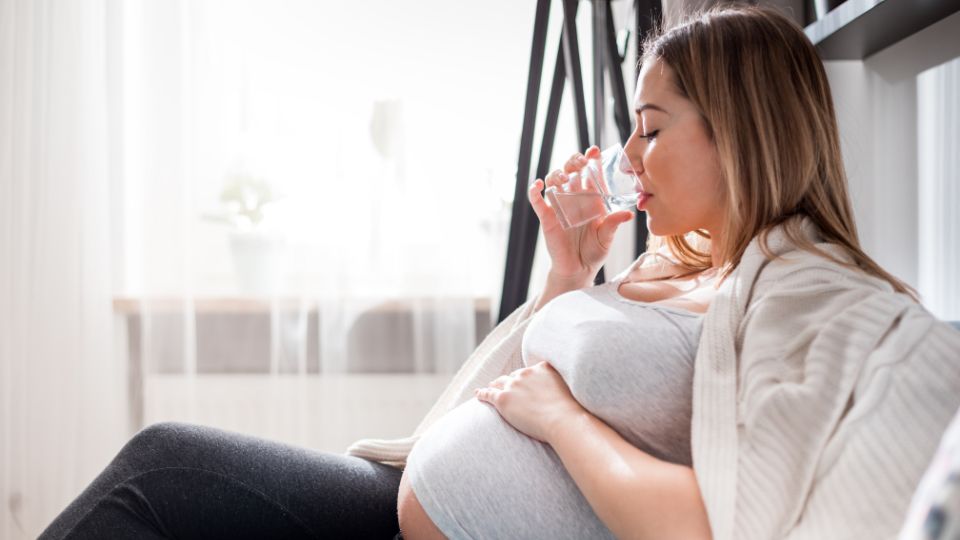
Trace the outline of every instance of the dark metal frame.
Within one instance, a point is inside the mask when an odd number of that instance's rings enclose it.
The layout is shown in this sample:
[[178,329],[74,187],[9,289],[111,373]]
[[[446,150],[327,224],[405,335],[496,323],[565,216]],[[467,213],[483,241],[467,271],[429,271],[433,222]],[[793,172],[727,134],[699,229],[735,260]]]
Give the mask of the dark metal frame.
[[[587,119],[576,24],[579,0],[562,0],[564,17],[561,43],[557,54],[535,177],[530,175],[533,141],[544,59],[550,0],[537,0],[523,124],[505,269],[498,321],[502,321],[526,300],[540,224],[527,201],[526,191],[531,178],[542,178],[547,174],[552,154],[561,100],[566,81],[570,80],[572,84],[577,135],[582,150],[594,143],[601,147],[605,116],[604,72],[609,74],[611,91],[614,99],[614,117],[621,143],[626,143],[632,129],[621,65],[625,59],[617,46],[614,22],[609,8],[610,0],[592,0],[594,117],[594,135],[591,142]],[[641,44],[644,36],[659,22],[661,15],[661,0],[633,0],[635,4],[637,45]],[[636,218],[637,233],[636,254],[643,252],[647,236],[645,220]],[[602,267],[595,280],[599,284],[605,280]]]

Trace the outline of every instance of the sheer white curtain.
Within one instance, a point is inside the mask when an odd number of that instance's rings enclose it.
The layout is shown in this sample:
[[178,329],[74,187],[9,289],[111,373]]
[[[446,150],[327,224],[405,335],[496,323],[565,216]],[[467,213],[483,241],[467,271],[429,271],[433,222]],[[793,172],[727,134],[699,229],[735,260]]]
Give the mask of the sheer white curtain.
[[[332,4],[301,0],[87,0],[83,2],[1,0],[0,10],[0,406],[0,538],[33,538],[97,473],[135,430],[154,421],[179,420],[205,423],[331,451],[340,451],[359,436],[405,436],[492,323],[500,288],[536,2],[370,1]],[[564,100],[554,166],[576,150],[569,98]],[[553,3],[547,60],[559,42],[561,5]],[[620,242],[611,274],[630,262],[629,233]],[[614,12],[620,25],[633,19],[624,2]],[[540,249],[531,288],[537,288],[545,260]],[[580,27],[589,28],[589,10],[581,9]],[[589,73],[589,46],[581,51],[585,73]]]
[[[122,136],[124,213],[115,240],[120,246],[117,310],[140,394],[134,396],[135,418],[141,424],[173,419],[217,425],[338,452],[356,437],[405,435],[490,326],[491,302],[499,293],[534,3],[458,6],[441,1],[406,3],[229,2],[208,0],[184,2],[123,2],[118,86]],[[507,34],[492,40],[493,29]]]
[[0,514],[0,537],[7,539],[35,538],[52,517],[51,509],[65,506],[116,452],[127,433],[125,365],[114,355],[111,313],[110,194],[113,166],[108,148],[109,126],[106,55],[107,23],[104,1],[54,2],[27,0],[0,1],[0,279]]
[[947,320],[960,321],[960,214],[956,211],[960,203],[960,98],[960,58],[955,58],[921,73],[917,78],[918,116],[918,149],[919,255],[920,263],[918,289],[931,312]]
[[[136,381],[135,418],[141,425],[171,418],[219,425],[335,452],[360,436],[406,436],[451,375],[490,328],[499,297],[535,5],[535,1],[456,4],[439,0],[403,4],[385,0],[338,4],[207,0],[184,2],[123,2],[122,112],[125,216],[118,244],[123,245],[119,308]],[[555,161],[559,165],[576,147],[569,99],[565,99]],[[554,2],[548,50],[558,46],[562,5]],[[625,234],[618,250],[628,254],[608,269],[610,273],[629,263],[631,239]],[[589,44],[589,10],[581,9],[582,44]],[[630,21],[627,2],[615,12],[621,26]],[[583,45],[584,71],[590,73],[589,46]]]

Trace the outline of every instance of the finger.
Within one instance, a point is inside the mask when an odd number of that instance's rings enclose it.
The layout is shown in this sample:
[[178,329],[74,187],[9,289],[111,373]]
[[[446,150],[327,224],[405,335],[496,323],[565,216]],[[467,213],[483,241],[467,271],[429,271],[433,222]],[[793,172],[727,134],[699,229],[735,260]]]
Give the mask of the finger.
[[533,368],[549,369],[553,369],[553,367],[548,360],[542,360],[533,366]]
[[533,370],[533,366],[525,366],[520,368],[516,369],[509,374],[508,373],[508,377],[514,378],[519,376],[530,372]]
[[510,380],[510,376],[503,375],[497,378],[492,381],[488,384],[488,387],[503,389],[506,383]]
[[528,188],[528,193],[527,191],[528,200],[533,208],[539,219],[543,220],[544,214],[549,213],[550,208],[549,207],[544,199],[542,191],[544,186],[544,181],[540,179],[536,179]]
[[571,156],[565,163],[563,168],[564,172],[569,173],[577,172],[587,163],[587,159],[584,155],[580,153],[576,153]]
[[597,239],[600,246],[605,249],[609,248],[612,243],[617,228],[633,218],[633,213],[628,210],[624,210],[613,213],[605,217],[599,225],[597,229]]
[[587,150],[584,154],[587,159],[592,159],[601,157],[601,151],[599,147],[594,145],[587,149]]
[[543,360],[532,366],[531,365],[531,370],[535,370],[546,371],[556,373],[558,373],[553,365],[547,360]]
[[527,193],[529,201],[542,226],[545,230],[558,224],[558,219],[553,209],[546,202],[541,191],[543,188],[543,180],[537,179],[529,188]]
[[478,400],[487,402],[495,404],[500,395],[503,390],[494,388],[479,388],[474,391],[475,396]]
[[568,178],[561,170],[555,170],[548,174],[545,180],[545,187],[558,187],[567,182]]

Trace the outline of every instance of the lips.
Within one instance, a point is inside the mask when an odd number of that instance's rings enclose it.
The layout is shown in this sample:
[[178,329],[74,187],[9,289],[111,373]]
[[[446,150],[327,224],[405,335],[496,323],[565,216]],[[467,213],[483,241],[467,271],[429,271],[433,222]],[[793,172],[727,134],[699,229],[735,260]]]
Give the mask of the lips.
[[645,210],[646,203],[653,197],[653,195],[645,192],[641,192],[641,194],[638,200],[637,205],[638,210],[641,211]]

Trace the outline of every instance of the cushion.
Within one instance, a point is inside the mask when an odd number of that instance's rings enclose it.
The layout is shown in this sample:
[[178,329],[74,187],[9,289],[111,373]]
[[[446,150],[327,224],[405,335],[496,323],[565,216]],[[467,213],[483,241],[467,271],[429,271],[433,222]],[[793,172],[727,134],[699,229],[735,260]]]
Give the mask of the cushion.
[[960,412],[959,410],[942,437],[940,445],[931,464],[925,473],[913,497],[904,526],[900,534],[900,540],[953,540],[960,539]]

